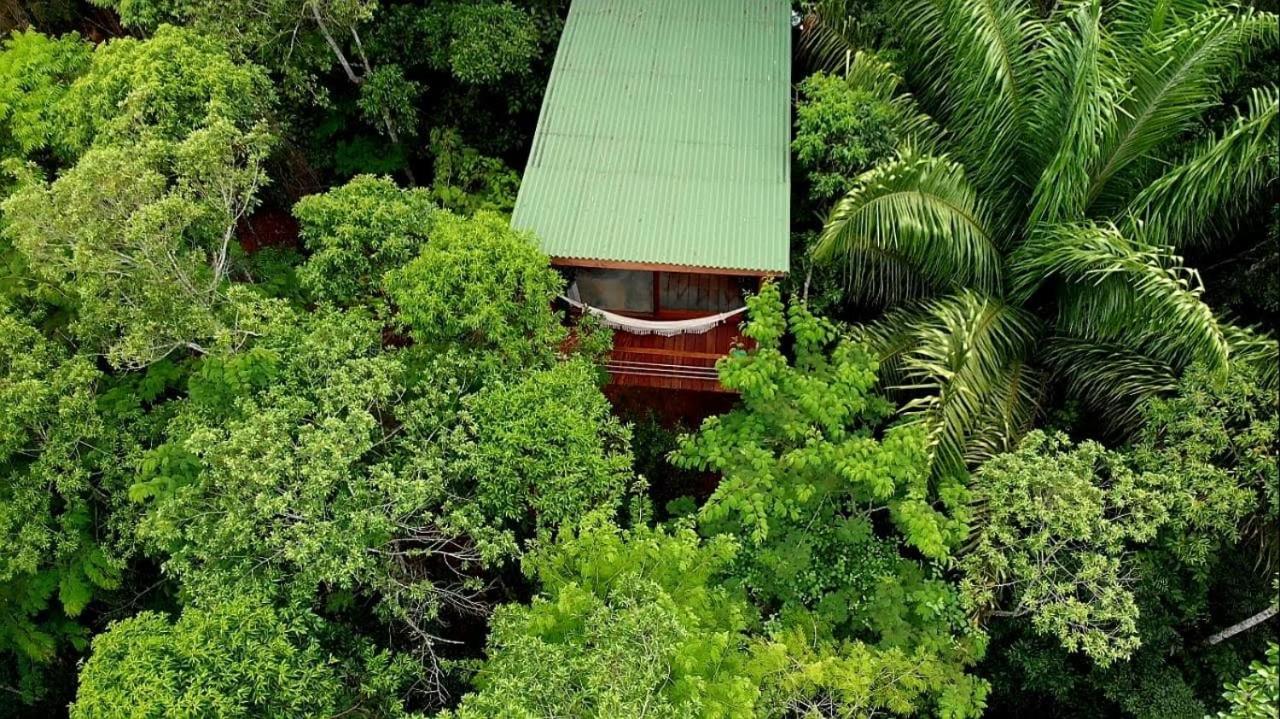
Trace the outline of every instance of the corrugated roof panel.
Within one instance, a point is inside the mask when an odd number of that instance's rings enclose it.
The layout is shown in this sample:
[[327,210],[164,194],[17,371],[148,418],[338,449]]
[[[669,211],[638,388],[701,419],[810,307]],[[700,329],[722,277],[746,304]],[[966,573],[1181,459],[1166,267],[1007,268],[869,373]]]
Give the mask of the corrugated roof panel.
[[534,230],[548,255],[564,258],[709,267],[756,272],[785,272],[789,270],[790,2],[777,0],[574,0],[561,38],[512,221],[515,228]]

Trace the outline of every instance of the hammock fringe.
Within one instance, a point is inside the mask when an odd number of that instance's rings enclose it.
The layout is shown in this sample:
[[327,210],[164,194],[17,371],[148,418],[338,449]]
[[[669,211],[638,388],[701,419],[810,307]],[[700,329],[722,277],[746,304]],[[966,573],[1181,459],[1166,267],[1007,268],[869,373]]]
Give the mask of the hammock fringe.
[[746,306],[731,311],[710,316],[686,320],[664,321],[647,320],[629,317],[590,306],[564,295],[559,297],[573,307],[598,317],[604,325],[614,329],[638,335],[655,335],[668,337],[685,334],[703,334],[746,311]]

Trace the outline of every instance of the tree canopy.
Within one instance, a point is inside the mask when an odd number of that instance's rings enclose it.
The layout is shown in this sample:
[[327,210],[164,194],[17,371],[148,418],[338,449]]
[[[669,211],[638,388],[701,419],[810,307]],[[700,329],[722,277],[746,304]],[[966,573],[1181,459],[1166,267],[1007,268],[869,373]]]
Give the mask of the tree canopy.
[[[627,387],[628,356],[611,354],[614,334],[561,298],[581,276],[509,223],[567,15],[595,10],[586,0],[47,0],[0,4],[0,686],[0,718],[267,717],[393,719],[863,719],[867,717],[1275,718],[1280,657],[1280,380],[1277,321],[1280,30],[1274,0],[910,0],[792,1],[791,276],[743,281],[732,349],[709,349],[726,334],[655,339],[647,350],[665,380],[684,379],[688,357],[715,367],[718,393]],[[707,98],[730,97],[748,75],[690,67]],[[697,42],[714,51],[738,38],[702,32],[674,38],[665,53]]]

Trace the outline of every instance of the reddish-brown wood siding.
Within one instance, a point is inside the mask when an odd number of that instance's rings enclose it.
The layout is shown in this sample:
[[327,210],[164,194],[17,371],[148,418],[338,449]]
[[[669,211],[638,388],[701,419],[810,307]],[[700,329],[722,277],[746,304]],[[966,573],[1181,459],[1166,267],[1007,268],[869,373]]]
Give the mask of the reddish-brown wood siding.
[[608,362],[612,385],[707,392],[731,392],[719,385],[714,368],[717,360],[726,355],[735,344],[743,342],[738,322],[731,321],[701,334],[686,334],[667,337],[656,335],[637,335],[620,331],[614,333],[614,346]]

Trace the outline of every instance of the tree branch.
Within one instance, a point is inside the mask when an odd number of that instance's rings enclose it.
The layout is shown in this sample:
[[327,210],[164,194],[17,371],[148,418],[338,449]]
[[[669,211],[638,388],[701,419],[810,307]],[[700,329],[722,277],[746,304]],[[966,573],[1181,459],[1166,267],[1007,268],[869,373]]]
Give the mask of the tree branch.
[[1208,646],[1215,645],[1268,620],[1280,612],[1280,604],[1274,604],[1244,620],[1210,636],[1204,643]]
[[318,9],[318,2],[312,1],[309,5],[315,20],[323,36],[335,54],[350,81],[357,85],[362,84],[363,78],[356,75],[350,63],[327,27]]

